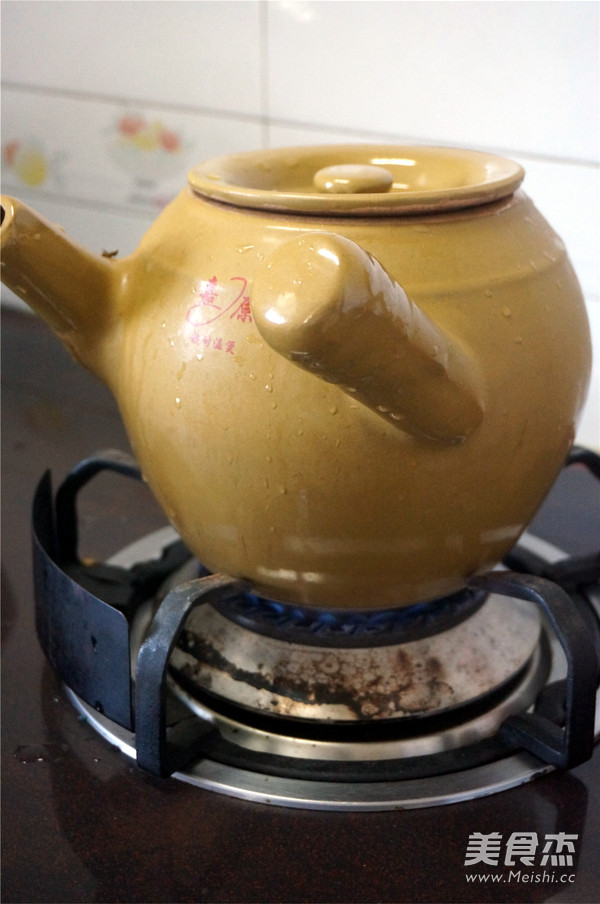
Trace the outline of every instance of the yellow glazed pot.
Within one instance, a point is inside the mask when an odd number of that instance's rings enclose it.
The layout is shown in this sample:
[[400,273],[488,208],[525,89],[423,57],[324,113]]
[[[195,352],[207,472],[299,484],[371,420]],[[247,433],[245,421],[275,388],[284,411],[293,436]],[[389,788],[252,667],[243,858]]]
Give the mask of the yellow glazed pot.
[[337,146],[278,150],[213,159],[191,171],[187,188],[165,209],[133,255],[121,260],[91,255],[17,201],[4,199],[2,279],[48,321],[72,353],[110,387],[116,398],[143,473],[179,534],[208,568],[244,578],[262,595],[306,605],[348,608],[401,606],[453,592],[475,573],[493,567],[514,544],[549,490],[571,445],[590,376],[590,339],[582,295],[562,243],[519,187],[524,171],[511,161],[481,153],[421,147]]

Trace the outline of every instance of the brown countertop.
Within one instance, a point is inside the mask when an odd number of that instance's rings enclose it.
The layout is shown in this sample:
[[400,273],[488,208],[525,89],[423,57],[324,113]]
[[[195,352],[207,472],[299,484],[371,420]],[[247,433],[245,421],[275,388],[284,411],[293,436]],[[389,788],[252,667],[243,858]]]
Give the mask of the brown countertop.
[[[72,362],[41,323],[25,315],[9,312],[3,315],[2,344],[2,464],[3,718],[2,899],[7,902],[442,902],[533,901],[597,902],[600,898],[598,852],[600,837],[600,751],[587,763],[568,774],[553,773],[526,786],[486,798],[439,808],[373,813],[340,813],[293,810],[236,800],[170,780],[157,780],[143,773],[120,752],[101,739],[74,711],[38,646],[34,630],[29,518],[32,493],[42,473],[50,467],[58,480],[78,461],[100,448],[128,448],[114,404],[105,389]],[[468,835],[525,832],[578,834],[572,881],[511,879],[503,866],[500,885],[468,883],[464,864]],[[163,523],[154,501],[140,487],[134,503],[114,511],[102,481],[87,490],[82,516],[83,541],[98,544],[93,553],[104,556]],[[548,506],[563,524],[568,517],[555,499]]]

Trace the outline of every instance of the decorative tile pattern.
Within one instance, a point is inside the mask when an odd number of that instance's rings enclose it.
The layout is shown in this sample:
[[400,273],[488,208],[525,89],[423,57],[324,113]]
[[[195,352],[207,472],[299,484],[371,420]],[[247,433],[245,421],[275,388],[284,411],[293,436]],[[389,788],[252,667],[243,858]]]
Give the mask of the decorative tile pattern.
[[3,180],[6,188],[16,192],[23,187],[38,188],[55,195],[95,203],[119,205],[127,207],[155,209],[162,207],[185,185],[188,170],[201,159],[244,149],[255,149],[261,146],[261,128],[258,122],[182,112],[178,109],[160,108],[69,96],[58,93],[47,94],[25,89],[6,88],[3,93]]

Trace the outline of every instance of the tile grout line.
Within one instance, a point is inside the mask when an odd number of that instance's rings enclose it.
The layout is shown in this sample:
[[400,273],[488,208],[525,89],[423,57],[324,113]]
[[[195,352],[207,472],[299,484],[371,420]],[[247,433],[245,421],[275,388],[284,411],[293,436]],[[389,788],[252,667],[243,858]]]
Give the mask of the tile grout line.
[[[262,0],[265,6],[261,6],[260,109],[258,114],[251,114],[240,111],[219,109],[137,98],[31,85],[4,81],[3,90],[102,103],[114,106],[125,105],[172,111],[190,115],[210,117],[226,120],[236,120],[257,124],[261,129],[261,138],[265,147],[270,147],[270,132],[273,127],[292,128],[302,131],[319,131],[336,134],[344,133],[350,138],[363,138],[367,141],[378,140],[391,143],[408,143],[429,146],[445,143],[443,139],[436,141],[415,136],[400,136],[392,133],[312,122],[307,122],[272,117],[269,112],[268,17],[267,0]],[[538,153],[521,149],[481,146],[480,150],[533,160],[544,163],[599,169],[600,165],[598,161],[590,159]],[[472,148],[463,142],[450,142],[449,146],[460,148]]]

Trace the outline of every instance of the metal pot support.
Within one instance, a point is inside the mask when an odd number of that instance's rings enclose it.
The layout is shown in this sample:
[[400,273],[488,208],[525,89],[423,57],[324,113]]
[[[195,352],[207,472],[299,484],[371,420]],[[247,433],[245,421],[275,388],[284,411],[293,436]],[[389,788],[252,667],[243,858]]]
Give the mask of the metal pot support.
[[[134,460],[111,449],[88,458],[73,469],[53,496],[50,473],[43,474],[33,501],[33,551],[37,635],[47,659],[66,685],[83,701],[112,722],[135,734],[136,761],[143,769],[157,776],[167,776],[222,745],[217,726],[185,710],[167,689],[168,661],[192,609],[207,603],[222,603],[245,591],[244,583],[224,575],[208,575],[186,582],[166,593],[153,616],[136,658],[132,634],[132,621],[140,605],[159,592],[165,581],[191,557],[181,540],[168,544],[157,558],[127,568],[105,563],[84,564],[78,556],[77,494],[96,474],[107,469],[138,480],[142,477]],[[590,758],[593,748],[595,699],[598,682],[598,628],[579,601],[576,575],[567,571],[569,593],[555,582],[562,577],[559,569],[555,578],[498,570],[473,579],[470,586],[537,604],[560,643],[567,660],[567,678],[544,687],[532,711],[509,716],[500,729],[498,741],[502,756],[523,748],[551,766],[567,770]],[[579,583],[598,579],[598,560],[586,558]],[[570,459],[598,471],[598,458],[575,449]],[[514,568],[519,559],[512,557],[510,564]]]

